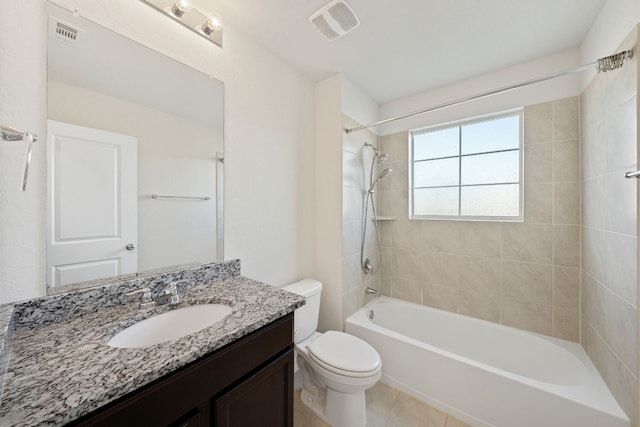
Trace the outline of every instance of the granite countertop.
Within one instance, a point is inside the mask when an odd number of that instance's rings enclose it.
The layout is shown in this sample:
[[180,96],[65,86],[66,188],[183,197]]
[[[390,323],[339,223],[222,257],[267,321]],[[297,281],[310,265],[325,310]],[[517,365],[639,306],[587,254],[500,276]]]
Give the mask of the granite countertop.
[[[0,332],[6,332],[8,338],[4,343],[4,388],[0,405],[0,426],[63,425],[153,381],[276,320],[304,304],[304,298],[268,285],[236,275],[206,283],[181,291],[181,303],[175,307],[165,306],[143,310],[139,309],[136,301],[112,306],[51,322],[38,322],[34,325],[12,319],[6,329],[0,328]],[[223,320],[194,334],[173,341],[143,348],[125,349],[108,347],[105,343],[118,332],[138,321],[175,308],[202,303],[220,303],[230,305],[234,311]],[[6,307],[0,307],[0,321],[7,318]]]

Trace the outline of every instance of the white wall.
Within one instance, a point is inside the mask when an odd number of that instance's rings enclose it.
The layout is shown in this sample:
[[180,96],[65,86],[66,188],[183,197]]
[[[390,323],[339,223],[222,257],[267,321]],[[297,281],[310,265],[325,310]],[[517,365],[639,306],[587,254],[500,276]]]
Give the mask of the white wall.
[[[224,50],[219,48],[157,13],[141,2],[126,0],[105,0],[88,2],[80,0],[57,0],[57,4],[70,9],[77,9],[81,15],[219,79],[225,84],[225,258],[241,258],[243,275],[277,285],[282,285],[314,273],[314,196],[312,191],[314,176],[314,88],[311,82],[287,65],[236,31],[232,25],[225,27]],[[19,2],[4,1],[0,10],[0,25],[3,33],[0,39],[0,122],[33,130],[45,136],[46,4],[45,0],[27,0]],[[44,293],[44,151],[42,143],[34,154],[35,172],[30,193],[24,195],[5,184],[17,174],[14,163],[21,160],[19,152],[1,142],[0,209],[0,289],[3,302],[35,296]]]
[[[573,49],[561,53],[487,74],[475,77],[446,86],[394,101],[380,106],[380,118],[384,119],[404,114],[501,88],[568,69],[580,65],[580,49]],[[401,120],[379,127],[378,135],[386,135],[427,126],[506,110],[550,101],[578,95],[580,91],[580,82],[578,74],[555,79],[455,106]]]
[[[222,129],[82,88],[57,81],[48,80],[48,108],[47,117],[50,119],[137,137],[138,161],[138,270],[142,271],[192,262],[212,262],[216,260],[216,153],[223,151]],[[150,194],[197,196],[211,196],[211,201],[181,201],[152,200]]]
[[379,106],[359,87],[353,82],[344,76],[342,76],[342,113],[345,114],[360,124],[364,124],[376,121],[379,114]]
[[319,329],[323,331],[328,330],[341,330],[342,276],[342,209],[342,117],[341,112],[342,80],[339,74],[316,84],[316,158],[315,163],[316,247],[316,278],[323,283]]
[[45,210],[44,184],[45,174],[45,148],[44,144],[45,128],[46,40],[41,29],[47,27],[43,1],[34,0],[17,2],[3,1],[0,11],[0,26],[2,33],[0,40],[0,124],[12,126],[36,133],[41,139],[34,146],[32,166],[27,192],[19,191],[26,144],[0,142],[0,261],[0,302],[10,301],[37,296],[44,292],[44,272],[45,230],[42,215]]

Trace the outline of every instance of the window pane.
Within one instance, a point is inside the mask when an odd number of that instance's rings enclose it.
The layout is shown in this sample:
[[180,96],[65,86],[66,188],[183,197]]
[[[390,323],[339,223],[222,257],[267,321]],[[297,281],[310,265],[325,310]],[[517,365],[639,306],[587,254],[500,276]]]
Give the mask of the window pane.
[[449,217],[453,219],[476,218],[483,219],[492,217],[514,219],[521,216],[521,136],[522,112],[510,112],[508,116],[495,116],[435,130],[423,130],[412,133],[411,163],[412,167],[412,195],[413,215],[420,217]]
[[510,185],[499,185],[483,186],[463,187],[461,195],[461,214],[465,216],[499,216],[504,217],[511,216],[516,217],[520,215],[519,210],[519,184],[512,184]]
[[456,127],[424,133],[417,133],[413,135],[413,160],[419,160],[455,156],[459,155],[459,127]]
[[459,158],[431,160],[414,163],[413,170],[414,178],[413,183],[413,187],[430,187],[439,186],[458,185],[459,177]]
[[519,151],[512,151],[499,153],[474,155],[462,158],[462,185],[485,184],[515,182],[519,182]]
[[413,193],[413,197],[414,215],[458,215],[458,186],[451,188],[441,188],[415,189]]
[[520,136],[520,130],[519,115],[507,117],[462,126],[462,154],[469,154],[519,148]]

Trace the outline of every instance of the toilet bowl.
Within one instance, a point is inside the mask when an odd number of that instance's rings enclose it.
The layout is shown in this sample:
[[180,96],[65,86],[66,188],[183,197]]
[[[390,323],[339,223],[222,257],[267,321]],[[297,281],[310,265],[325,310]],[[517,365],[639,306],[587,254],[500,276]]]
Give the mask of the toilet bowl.
[[323,284],[314,280],[306,279],[283,288],[288,291],[303,295],[307,300],[306,305],[294,312],[294,337],[296,357],[296,368],[302,375],[302,383],[301,400],[318,416],[333,427],[366,427],[366,409],[365,390],[373,386],[381,378],[381,358],[374,348],[360,338],[339,331],[328,331],[323,334],[316,331],[319,308],[320,292]]

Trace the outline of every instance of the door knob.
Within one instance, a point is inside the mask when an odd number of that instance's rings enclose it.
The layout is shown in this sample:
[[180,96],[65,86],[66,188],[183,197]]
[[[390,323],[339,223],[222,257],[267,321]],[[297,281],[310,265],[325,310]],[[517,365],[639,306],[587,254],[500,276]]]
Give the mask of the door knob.
[[135,249],[135,245],[131,243],[130,243],[125,246],[126,250],[131,251]]

